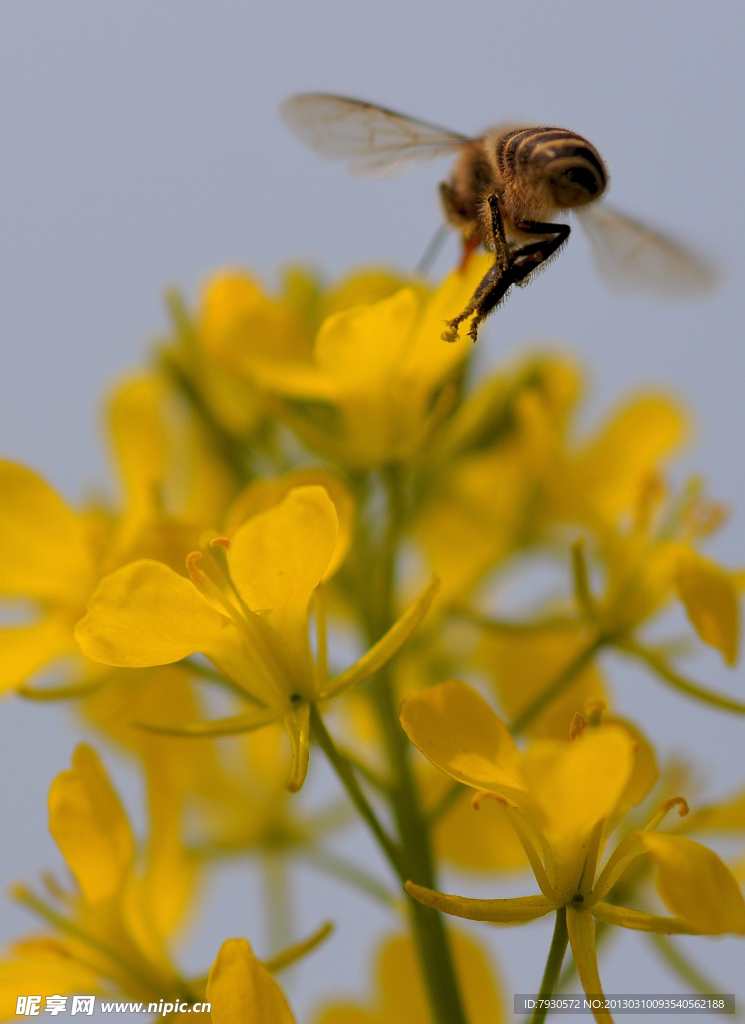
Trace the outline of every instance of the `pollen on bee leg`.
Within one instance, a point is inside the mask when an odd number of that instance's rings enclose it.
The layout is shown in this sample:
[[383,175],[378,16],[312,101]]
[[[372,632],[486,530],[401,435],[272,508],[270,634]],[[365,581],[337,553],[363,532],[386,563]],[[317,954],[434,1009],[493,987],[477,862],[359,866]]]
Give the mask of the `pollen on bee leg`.
[[447,329],[441,333],[441,339],[446,342],[453,343],[457,341],[459,336],[458,327],[455,325],[448,323]]
[[644,831],[654,831],[662,822],[670,811],[677,806],[679,816],[684,817],[689,813],[689,807],[686,799],[681,796],[676,796],[665,801],[661,804],[659,812],[655,815],[644,829]]

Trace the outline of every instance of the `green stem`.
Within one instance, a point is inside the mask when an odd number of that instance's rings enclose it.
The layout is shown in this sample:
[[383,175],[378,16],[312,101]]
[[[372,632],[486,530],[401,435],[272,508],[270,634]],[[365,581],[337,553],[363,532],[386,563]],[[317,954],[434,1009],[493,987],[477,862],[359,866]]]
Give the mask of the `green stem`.
[[292,905],[289,889],[289,876],[285,856],[280,852],[272,852],[263,856],[263,866],[266,919],[266,930],[268,941],[269,955],[273,957],[281,950],[292,945]]
[[566,920],[566,910],[563,906],[556,913],[555,927],[538,998],[539,1005],[535,1010],[530,1020],[530,1024],[540,1024],[544,1021],[548,1011],[546,1007],[541,1006],[541,1002],[549,1000],[555,989],[560,974],[561,968],[568,944],[568,934]]
[[563,630],[576,631],[578,623],[576,616],[564,615],[548,616],[521,622],[516,620],[498,618],[482,614],[471,609],[467,606],[456,603],[451,608],[452,614],[485,630],[499,634],[516,635],[521,635]]
[[667,963],[691,988],[694,993],[705,995],[714,995],[719,993],[721,989],[704,976],[695,965],[690,962],[670,938],[669,936],[655,933],[649,933],[650,940]]
[[[370,690],[386,747],[392,778],[390,797],[402,849],[407,879],[430,888],[436,888],[427,819],[420,802],[410,758],[411,748],[398,719],[398,702],[390,668],[387,664],[377,673]],[[448,937],[442,917],[438,912],[407,897],[413,934],[435,1024],[467,1024]],[[395,561],[405,516],[404,483],[401,467],[389,467],[386,475],[389,520],[378,561],[377,600],[369,621],[369,640],[371,644],[383,636],[395,620],[393,596],[395,587]]]
[[[398,720],[397,705],[390,675],[385,667],[379,673],[374,683],[373,692],[395,780],[391,792],[391,800],[407,870],[407,879],[429,888],[437,887],[432,860],[427,819],[421,807],[409,757],[409,744]],[[414,935],[435,1023],[440,1024],[467,1024],[448,937],[442,917],[438,912],[407,897]]]
[[368,765],[361,759],[344,747],[337,745],[337,749],[343,758],[345,758],[358,773],[367,782],[375,789],[384,796],[389,797],[391,786],[389,781]]
[[394,871],[402,883],[406,881],[408,877],[400,851],[383,827],[361,788],[350,765],[337,749],[315,705],[311,703],[311,734],[323,751],[354,805],[367,824],[381,847]]
[[517,735],[524,731],[537,717],[548,706],[559,696],[592,661],[596,655],[608,642],[607,638],[601,634],[579,653],[575,658],[543,692],[514,720],[510,728],[511,735]]
[[617,650],[631,655],[642,661],[664,681],[673,688],[686,695],[714,707],[745,716],[745,704],[702,687],[680,675],[671,668],[663,657],[633,641],[628,640],[617,646]]

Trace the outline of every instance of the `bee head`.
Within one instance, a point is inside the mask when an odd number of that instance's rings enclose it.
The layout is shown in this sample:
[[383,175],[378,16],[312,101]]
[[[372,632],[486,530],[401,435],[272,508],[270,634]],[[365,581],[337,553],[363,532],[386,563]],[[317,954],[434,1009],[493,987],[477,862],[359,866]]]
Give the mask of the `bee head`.
[[601,161],[588,161],[583,156],[557,157],[546,167],[548,183],[554,202],[558,208],[572,208],[582,206],[594,201],[603,193],[607,185],[607,175]]

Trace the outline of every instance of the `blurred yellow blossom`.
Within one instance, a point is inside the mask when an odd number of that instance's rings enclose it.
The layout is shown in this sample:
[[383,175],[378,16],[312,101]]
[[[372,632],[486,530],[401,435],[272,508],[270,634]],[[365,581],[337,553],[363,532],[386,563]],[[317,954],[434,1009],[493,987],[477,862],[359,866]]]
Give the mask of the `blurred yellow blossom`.
[[[456,780],[504,804],[533,870],[542,895],[496,900],[475,900],[441,894],[407,882],[407,892],[427,905],[461,917],[500,923],[523,923],[557,910],[565,919],[576,967],[587,994],[602,994],[594,943],[594,918],[634,929],[672,934],[745,934],[745,903],[734,876],[715,853],[685,837],[654,832],[669,809],[685,800],[669,800],[645,829],[629,831],[597,873],[608,838],[628,809],[646,796],[657,775],[650,761],[637,762],[638,736],[619,722],[576,731],[573,740],[539,740],[521,755],[505,727],[481,697],[465,684],[449,681],[404,701],[400,717],[407,735],[432,762]],[[603,899],[631,861],[643,854],[650,855],[656,866],[658,892],[675,917],[663,917],[609,904]]]
[[[401,935],[388,938],[378,951],[376,971],[377,988],[370,1006],[352,1002],[334,1003],[322,1011],[315,1020],[315,1024],[432,1024],[433,1019],[428,1005],[414,946],[410,937]],[[475,940],[458,931],[453,931],[451,938],[456,968],[461,982],[468,1021],[472,1024],[500,1024],[503,1020],[502,995],[483,950]]]
[[453,402],[443,388],[455,379],[471,349],[468,340],[443,348],[439,337],[443,320],[472,290],[484,268],[483,259],[474,259],[466,272],[451,274],[427,301],[411,287],[370,305],[362,305],[334,314],[321,324],[310,359],[278,357],[272,349],[252,355],[245,371],[263,390],[277,398],[277,408],[302,440],[326,458],[350,469],[366,469],[415,457]]
[[115,994],[146,1002],[163,1000],[192,1003],[203,995],[203,985],[185,980],[179,973],[166,946],[166,934],[156,928],[160,902],[170,903],[168,872],[162,873],[158,888],[148,885],[148,879],[135,871],[135,843],[129,821],[99,759],[90,747],[80,744],[73,755],[72,768],[61,773],[52,784],[49,799],[49,827],[75,879],[78,891],[68,892],[53,884],[51,894],[57,906],[48,904],[24,887],[16,887],[16,897],[45,919],[54,929],[52,937],[30,938],[14,947],[10,958],[0,962],[0,1020],[13,1016],[20,979],[33,991],[66,993],[81,991]]
[[250,1021],[259,1024],[295,1024],[295,1019],[280,988],[267,969],[254,955],[246,939],[229,939],[224,942],[210,970],[206,988],[207,1001],[211,1004],[211,1019],[214,1024],[246,1024]]
[[183,571],[185,558],[204,530],[217,524],[237,488],[231,474],[211,452],[199,425],[187,415],[168,415],[168,394],[162,381],[149,373],[123,380],[112,393],[106,407],[107,426],[123,493],[121,511],[115,515],[98,506],[74,511],[36,472],[8,461],[0,462],[0,525],[8,541],[8,554],[0,568],[0,596],[32,603],[32,622],[0,628],[0,687],[7,690],[22,685],[46,667],[56,667],[63,658],[70,664],[65,676],[74,684],[104,678],[100,665],[83,664],[72,633],[76,621],[84,614],[86,603],[101,576],[127,561],[145,556],[157,558]]

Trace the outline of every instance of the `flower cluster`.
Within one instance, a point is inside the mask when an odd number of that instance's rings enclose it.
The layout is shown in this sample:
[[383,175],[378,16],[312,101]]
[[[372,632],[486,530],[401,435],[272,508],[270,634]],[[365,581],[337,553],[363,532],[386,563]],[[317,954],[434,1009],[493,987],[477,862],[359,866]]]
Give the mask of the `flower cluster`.
[[[702,975],[669,935],[745,935],[743,850],[726,862],[699,839],[712,835],[745,836],[745,796],[706,804],[681,765],[659,765],[652,737],[615,712],[607,679],[616,658],[633,659],[659,683],[724,714],[745,715],[745,703],[693,680],[679,660],[696,643],[713,648],[728,667],[738,662],[742,573],[714,562],[702,548],[726,517],[696,479],[672,489],[669,463],[688,436],[687,414],[669,395],[649,392],[633,396],[590,434],[577,431],[583,382],[578,367],[564,355],[540,351],[475,381],[470,340],[442,343],[442,325],[466,304],[490,259],[476,255],[437,286],[382,270],[358,273],[330,287],[301,268],[286,272],[278,295],[237,269],[212,276],[192,309],[176,292],[167,296],[173,324],[146,370],[119,382],[106,401],[106,423],[119,495],[72,508],[32,468],[0,461],[0,522],[5,538],[0,593],[15,617],[0,628],[0,685],[24,700],[70,702],[79,723],[136,764],[145,782],[147,830],[138,839],[98,752],[83,743],[49,790],[49,828],[70,873],[65,882],[46,876],[44,893],[18,883],[13,896],[43,920],[46,930],[16,943],[0,963],[0,1019],[11,1018],[20,989],[62,996],[82,992],[169,1007],[170,1018],[207,1003],[214,1024],[292,1024],[296,1017],[273,975],[332,938],[330,921],[300,940],[287,922],[288,872],[298,860],[379,902],[393,920],[377,962],[377,990],[364,1001],[338,1000],[318,1009],[317,1024],[499,1024],[504,1000],[494,966],[476,934],[450,930],[449,918],[522,926],[553,913],[556,923],[540,991],[549,997],[577,975],[587,994],[602,994],[602,937],[610,925],[646,933],[688,984]],[[226,858],[254,859],[265,873],[269,927],[260,959],[244,937],[228,937],[199,977],[180,969],[176,946],[216,865]],[[386,859],[388,878],[335,852],[329,839],[358,817]],[[519,612],[508,604],[511,585],[538,565],[559,569],[561,585]],[[309,808],[300,791],[318,756],[327,760],[341,788],[327,806]],[[484,899],[447,895],[437,888],[441,869],[479,873]],[[656,640],[677,604],[687,625],[686,643]],[[506,874],[525,873],[525,896],[495,896]]]

